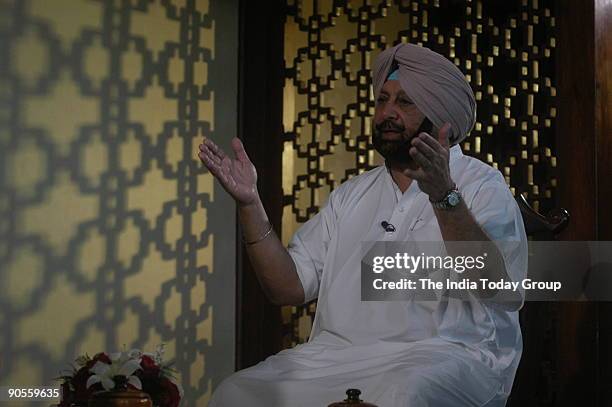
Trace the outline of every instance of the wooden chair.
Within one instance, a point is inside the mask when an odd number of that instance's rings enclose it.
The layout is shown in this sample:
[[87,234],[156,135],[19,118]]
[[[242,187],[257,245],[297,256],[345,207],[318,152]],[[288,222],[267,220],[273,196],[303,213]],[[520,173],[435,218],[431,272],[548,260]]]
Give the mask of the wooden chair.
[[[555,349],[552,345],[556,343],[557,331],[556,323],[559,313],[557,303],[549,302],[529,302],[524,304],[520,312],[521,327],[523,336],[523,354],[516,375],[513,388],[506,407],[523,406],[553,406],[558,389],[556,376]],[[545,216],[537,212],[531,207],[523,196],[519,194],[516,199],[521,211],[527,235],[533,240],[552,240],[568,226],[570,217],[568,211],[562,208],[556,209]]]
[[[522,215],[526,231],[529,236],[536,236],[546,234],[552,238],[564,230],[569,223],[569,212],[563,208],[555,209],[546,216],[543,215],[534,210],[528,203],[524,196],[520,194],[515,198],[518,204]],[[539,240],[547,240],[545,239],[536,239]]]

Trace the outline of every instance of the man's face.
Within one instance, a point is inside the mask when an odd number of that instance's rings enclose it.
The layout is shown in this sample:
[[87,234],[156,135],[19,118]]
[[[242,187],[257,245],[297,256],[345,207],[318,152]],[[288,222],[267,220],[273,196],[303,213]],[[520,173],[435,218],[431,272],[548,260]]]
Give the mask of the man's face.
[[405,93],[397,80],[390,80],[385,82],[376,102],[373,126],[373,144],[376,150],[386,159],[396,163],[409,164],[413,162],[409,154],[410,143],[425,118],[425,116]]

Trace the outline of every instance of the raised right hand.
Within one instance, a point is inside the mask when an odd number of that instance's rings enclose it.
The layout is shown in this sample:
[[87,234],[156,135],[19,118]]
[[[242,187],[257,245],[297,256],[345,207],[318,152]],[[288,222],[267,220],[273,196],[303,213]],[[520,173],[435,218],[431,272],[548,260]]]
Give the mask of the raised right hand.
[[238,205],[246,206],[256,202],[259,197],[257,189],[257,174],[256,169],[247,154],[241,141],[235,136],[231,142],[232,148],[234,152],[235,158],[230,157],[211,140],[207,138],[199,146],[200,151],[198,155],[201,160],[211,173],[218,179],[222,186],[236,201]]

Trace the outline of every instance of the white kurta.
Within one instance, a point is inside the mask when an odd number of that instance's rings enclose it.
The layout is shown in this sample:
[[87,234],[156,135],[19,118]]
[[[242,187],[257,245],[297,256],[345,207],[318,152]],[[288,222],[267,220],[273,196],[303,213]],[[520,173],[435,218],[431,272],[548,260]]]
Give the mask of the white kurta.
[[[308,301],[318,297],[317,310],[309,342],[281,352],[250,368],[237,372],[222,382],[215,392],[209,406],[287,406],[322,407],[344,398],[346,388],[360,388],[364,399],[381,407],[452,406],[503,406],[510,391],[522,349],[522,343],[517,311],[511,312],[474,300],[464,301],[451,299],[445,302],[361,302],[360,297],[361,241],[441,241],[442,237],[431,204],[415,182],[402,194],[384,165],[351,179],[334,190],[325,206],[296,232],[289,245],[289,252],[294,261]],[[476,220],[493,240],[522,242],[503,254],[508,274],[515,282],[524,279],[527,267],[527,243],[520,211],[501,174],[496,170],[476,159],[464,155],[458,145],[450,149],[451,175]],[[393,233],[385,232],[380,224],[385,219],[397,228]]]

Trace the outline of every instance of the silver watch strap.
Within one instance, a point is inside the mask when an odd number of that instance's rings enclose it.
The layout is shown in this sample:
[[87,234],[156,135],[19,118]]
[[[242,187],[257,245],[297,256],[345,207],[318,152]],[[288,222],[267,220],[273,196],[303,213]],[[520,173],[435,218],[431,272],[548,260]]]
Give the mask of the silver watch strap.
[[462,198],[460,193],[456,185],[457,184],[455,184],[452,189],[449,190],[441,200],[437,201],[429,201],[431,202],[433,207],[437,209],[449,209],[454,207],[457,205],[451,205],[449,202],[449,197],[452,195],[456,194],[459,198],[460,199]]

